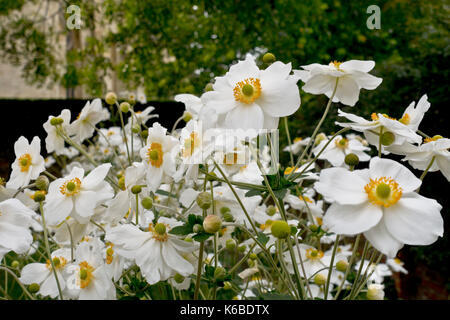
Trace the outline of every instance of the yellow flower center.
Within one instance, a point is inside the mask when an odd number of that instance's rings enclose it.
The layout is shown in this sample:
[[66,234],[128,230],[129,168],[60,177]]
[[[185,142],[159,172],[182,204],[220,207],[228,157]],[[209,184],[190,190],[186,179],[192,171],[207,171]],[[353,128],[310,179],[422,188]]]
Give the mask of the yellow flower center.
[[408,125],[409,124],[411,119],[409,115],[407,114],[405,114],[402,118],[398,120],[400,122],[404,124],[404,125]]
[[342,139],[337,139],[335,140],[335,144],[338,148],[342,149],[346,149],[348,146],[348,139],[344,138],[340,138]]
[[303,138],[299,137],[295,137],[297,138],[294,138],[293,142],[295,143],[299,142],[303,140]]
[[75,178],[65,182],[60,188],[60,192],[65,195],[68,196],[72,196],[78,193],[80,193],[79,192],[81,188],[81,181],[79,178]]
[[370,182],[364,187],[365,191],[368,195],[370,202],[377,205],[388,207],[398,202],[402,195],[402,189],[395,180],[389,177],[382,177],[374,180],[370,179]]
[[[67,263],[67,260],[63,257],[61,256],[59,257],[55,257],[51,260],[53,260],[53,264],[56,270],[63,268]],[[46,261],[46,266],[48,270],[52,270],[51,262],[48,258]]]
[[436,141],[443,138],[443,136],[439,135],[435,135],[435,136],[427,138],[424,139],[424,143],[428,143],[431,142]]
[[92,272],[93,273],[95,269],[88,262],[84,261],[79,264],[80,268],[79,277],[79,284],[82,289],[86,288],[90,283],[93,278]]
[[235,100],[247,104],[253,103],[256,99],[260,97],[261,93],[261,85],[259,79],[252,78],[248,78],[244,80],[239,82],[238,82],[233,90],[234,94]]
[[398,258],[394,258],[394,262],[397,264],[402,265],[403,264],[401,260]]
[[312,203],[312,201],[309,197],[300,195],[298,197],[299,199],[308,203]]
[[27,153],[28,154],[23,154],[18,160],[21,171],[22,172],[28,172],[29,168],[30,167],[32,163],[32,159],[31,155]]
[[191,157],[197,147],[200,145],[200,140],[197,133],[195,132],[191,132],[190,137],[185,139],[184,142],[184,146],[183,151],[182,153],[183,157]]
[[324,252],[320,250],[318,250],[314,248],[310,248],[306,250],[306,257],[310,260],[319,260],[324,256]]
[[113,260],[114,256],[113,244],[110,244],[110,245],[106,251],[106,262],[107,264],[111,264]]
[[328,64],[332,67],[335,67],[338,71],[342,71],[344,70],[340,69],[340,64],[341,66],[342,62],[339,62],[335,60],[333,61]]
[[166,231],[169,226],[167,224],[159,223],[157,223],[154,227],[152,222],[151,224],[150,222],[148,230],[153,234],[153,239],[158,240],[156,241],[164,242],[168,240],[168,235]]
[[150,147],[147,152],[148,160],[149,163],[153,166],[158,168],[162,165],[163,161],[163,156],[162,145],[159,143],[153,142],[155,143],[151,143]]

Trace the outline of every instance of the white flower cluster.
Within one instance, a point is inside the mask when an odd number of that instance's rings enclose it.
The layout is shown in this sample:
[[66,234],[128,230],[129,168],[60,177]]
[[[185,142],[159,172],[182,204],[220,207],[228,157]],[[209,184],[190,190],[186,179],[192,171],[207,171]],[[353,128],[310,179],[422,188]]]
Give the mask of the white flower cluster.
[[[384,298],[383,279],[395,272],[407,272],[396,253],[405,245],[429,245],[443,235],[442,206],[418,193],[426,173],[439,170],[450,181],[450,140],[438,135],[430,137],[417,129],[430,105],[426,96],[408,106],[400,119],[374,112],[370,120],[339,110],[339,115],[350,121],[337,123],[342,129],[330,136],[320,133],[320,127],[333,103],[355,106],[361,89],[374,90],[383,80],[369,74],[376,64],[372,61],[333,62],[328,65],[311,64],[296,70],[266,54],[265,67],[260,69],[252,55],[232,66],[224,76],[216,77],[212,87],[200,97],[187,94],[176,95],[175,100],[185,103],[186,111],[176,124],[185,121],[184,128],[168,130],[155,121],[149,128],[147,122],[156,117],[151,106],[140,112],[134,110],[135,95],[119,104],[113,92],[106,96],[109,111],[99,98],[88,102],[74,122],[68,109],[63,110],[59,116],[51,116],[43,126],[47,134],[45,144],[48,157],[44,160],[38,136],[30,142],[21,136],[14,145],[16,158],[9,181],[0,188],[0,260],[14,250],[18,263],[10,269],[16,273],[28,298],[90,299],[155,298],[151,285],[165,285],[171,299],[221,299],[282,296],[299,299]],[[277,150],[271,143],[257,144],[262,136],[232,135],[233,130],[273,130],[278,128],[279,118],[293,115],[300,107],[299,79],[305,83],[302,88],[307,93],[327,95],[329,101],[322,119],[310,137],[296,139],[283,150],[290,153],[291,166],[279,165]],[[420,179],[401,163],[383,157],[391,153],[401,155],[413,168],[424,171]],[[121,119],[108,128],[106,120]],[[348,133],[351,129],[363,135]]]

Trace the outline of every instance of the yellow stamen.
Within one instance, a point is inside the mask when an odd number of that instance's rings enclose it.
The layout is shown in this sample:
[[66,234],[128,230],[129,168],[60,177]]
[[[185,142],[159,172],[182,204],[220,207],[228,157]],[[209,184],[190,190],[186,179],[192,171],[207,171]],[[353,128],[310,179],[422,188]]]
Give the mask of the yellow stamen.
[[150,147],[147,152],[148,160],[149,163],[153,166],[158,168],[162,165],[163,161],[163,156],[162,145],[159,143],[153,142],[155,143],[151,143]]
[[23,154],[20,158],[19,156],[18,162],[22,173],[23,172],[28,172],[29,169],[32,163],[32,159],[31,155],[27,153],[28,154]]
[[252,104],[256,99],[260,97],[261,93],[261,85],[259,79],[251,78],[247,78],[242,81],[238,82],[233,90],[234,94],[235,100],[242,102],[246,104]]
[[[148,230],[153,234],[153,239],[158,240],[156,241],[164,242],[168,240],[168,236],[167,232],[165,232],[162,234],[161,234],[157,231],[161,231],[160,229],[162,228],[158,227],[158,230],[155,229],[156,226],[153,226],[153,223],[150,223],[149,226]],[[156,225],[160,224],[165,226],[167,230],[169,227],[169,225],[165,224],[159,223]]]
[[72,196],[79,193],[79,192],[81,188],[81,182],[79,178],[75,178],[65,182],[60,188],[60,192],[65,195],[68,196]]
[[84,289],[88,286],[93,278],[92,272],[93,273],[95,269],[88,263],[89,262],[84,261],[79,264],[80,268],[79,279],[79,282],[80,288]]
[[305,254],[308,259],[313,260],[318,260],[322,258],[324,256],[324,252],[320,250],[318,250],[314,248],[310,248],[306,250],[306,254]]
[[368,195],[370,202],[376,205],[380,205],[386,207],[393,205],[398,202],[402,195],[402,189],[395,180],[390,177],[381,177],[374,180],[370,179],[370,183],[369,183],[363,188]]
[[335,144],[338,148],[342,149],[346,149],[348,146],[348,140],[345,138],[340,138],[342,139],[337,139],[335,140]]
[[[60,256],[58,257],[54,257],[53,259],[53,263],[55,267],[56,270],[61,269],[67,264],[67,260],[64,257]],[[46,266],[48,270],[52,270],[51,262],[48,258],[46,261]]]

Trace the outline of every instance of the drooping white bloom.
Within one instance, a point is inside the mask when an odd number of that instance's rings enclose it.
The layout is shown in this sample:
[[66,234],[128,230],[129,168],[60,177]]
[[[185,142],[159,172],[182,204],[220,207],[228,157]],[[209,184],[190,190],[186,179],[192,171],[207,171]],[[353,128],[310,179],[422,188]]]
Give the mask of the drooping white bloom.
[[325,200],[332,203],[325,214],[324,223],[330,231],[338,234],[353,235],[362,233],[376,249],[390,257],[394,257],[398,251],[404,244],[417,245],[427,245],[436,241],[438,237],[443,235],[443,220],[440,214],[442,206],[434,200],[419,195],[415,191],[421,184],[421,180],[415,177],[407,168],[392,160],[375,157],[370,161],[369,169],[359,170],[351,172],[343,168],[331,168],[322,170],[319,181],[314,186],[316,190],[324,196]]
[[33,239],[29,228],[33,225],[33,217],[35,213],[21,202],[14,198],[0,202],[0,261],[3,257],[3,256],[11,250],[19,254],[25,253],[30,249]]
[[150,224],[148,231],[141,231],[138,227],[128,224],[118,226],[106,231],[106,240],[114,243],[114,250],[120,255],[126,258],[135,260],[136,264],[140,267],[142,274],[150,284],[152,284],[169,279],[174,273],[178,273],[185,277],[195,272],[192,264],[182,256],[196,250],[196,244],[182,240],[166,232],[171,228],[169,223],[171,219],[161,217],[156,225]]
[[198,120],[200,111],[202,109],[203,105],[201,98],[191,94],[179,94],[174,97],[175,101],[184,103],[185,105],[186,110],[192,118],[194,120]]
[[[22,270],[20,280],[24,284],[29,285],[33,283],[39,284],[40,286],[38,293],[43,296],[49,296],[52,298],[56,298],[59,294],[57,283],[50,261],[48,258],[46,263],[31,263],[26,265]],[[69,250],[64,248],[56,250],[51,253],[51,258],[55,267],[56,274],[62,291],[64,292],[66,285],[64,271],[71,258],[70,248]]]
[[[316,274],[320,274],[326,277],[329,270],[325,268],[330,266],[331,259],[331,255],[315,248],[306,244],[300,243],[299,245],[294,247],[294,254],[296,258],[296,262],[300,263],[298,252],[300,250],[301,257],[305,271],[306,278],[309,278]],[[285,252],[284,257],[286,261],[288,271],[292,274],[294,274],[294,270],[290,256],[290,252]]]
[[375,284],[371,283],[373,284],[368,284],[367,294],[367,298],[370,300],[384,300],[384,294],[385,296],[384,289],[384,285],[376,284]]
[[151,106],[146,107],[143,111],[137,111],[133,113],[135,114],[129,117],[125,130],[126,129],[128,132],[131,127],[131,117],[134,117],[134,123],[136,123],[140,125],[146,124],[148,120],[159,117],[155,114],[151,114],[155,109],[155,107]]
[[12,165],[11,164],[12,170],[10,178],[6,185],[7,188],[13,188],[18,189],[29,184],[30,180],[38,179],[39,174],[45,170],[45,163],[44,159],[40,154],[40,149],[41,149],[39,137],[35,136],[30,144],[25,137],[21,136],[14,144],[14,149],[16,158]]
[[99,136],[99,140],[100,144],[106,147],[110,146],[118,146],[122,144],[124,144],[121,129],[120,127],[111,127],[107,129],[103,128],[100,129],[101,134]]
[[[53,116],[49,116],[48,120],[44,123],[43,127],[47,133],[47,136],[45,140],[46,144],[46,148],[48,153],[56,152],[58,155],[64,148],[64,140],[58,133],[56,127],[51,124],[50,122]],[[57,118],[64,120],[60,125],[63,131],[67,131],[70,125],[71,113],[69,109],[63,109],[61,113]]]
[[386,264],[395,272],[400,272],[406,274],[408,274],[408,272],[404,267],[404,262],[397,258],[386,259]]
[[354,106],[358,100],[360,89],[374,90],[381,84],[382,79],[369,74],[375,65],[374,61],[351,60],[343,63],[337,61],[331,62],[327,65],[321,65],[316,63],[308,65],[302,66],[303,70],[294,70],[294,74],[298,76],[306,84],[301,88],[306,92],[316,94],[325,94],[329,99],[332,95],[337,82],[336,92],[333,98],[333,102],[340,102],[345,105]]
[[297,85],[298,77],[290,75],[291,69],[291,63],[287,64],[277,61],[264,70],[258,68],[254,59],[251,55],[247,55],[246,59],[230,67],[229,71],[222,77],[216,77],[213,90],[203,94],[202,99],[207,109],[212,108],[216,110],[217,114],[225,116],[224,127],[234,129],[277,129],[279,118],[293,114],[300,106],[300,97]]
[[[323,152],[319,155],[318,159],[326,160],[330,162],[335,167],[343,166],[345,162],[345,156],[351,153],[358,155],[359,161],[370,161],[370,156],[364,152],[371,149],[365,146],[357,139],[352,139],[347,136],[345,138],[340,135],[338,135],[331,141]],[[314,154],[317,156],[319,153],[325,146],[328,143],[329,139],[323,139],[313,150]]]
[[297,196],[292,194],[287,194],[284,199],[292,208],[298,210],[302,212],[311,212],[312,215],[318,217],[322,217],[323,212],[322,205],[322,200],[317,201],[317,204],[314,198],[315,192],[313,189],[309,189],[301,195]]
[[79,143],[83,142],[86,139],[92,137],[95,130],[94,126],[100,122],[109,118],[109,114],[104,113],[106,109],[103,108],[101,100],[98,98],[90,102],[88,101],[84,107],[75,121],[69,126],[68,130],[69,136],[74,136],[74,140]]
[[141,157],[146,165],[147,169],[146,181],[150,191],[155,192],[161,183],[164,175],[171,177],[175,172],[174,151],[178,144],[178,141],[173,137],[167,134],[167,129],[162,127],[159,123],[154,123],[152,127],[148,131],[147,145],[140,150]]
[[87,223],[93,214],[96,207],[105,201],[112,198],[114,195],[112,187],[104,180],[112,164],[107,163],[99,166],[93,170],[84,178],[84,169],[77,167],[73,168],[69,175],[63,178],[60,178],[50,183],[44,207],[45,216],[49,225],[56,225],[60,223],[70,215],[81,223]]
[[292,144],[287,146],[283,149],[283,151],[288,152],[292,151],[293,154],[298,154],[309,142],[311,138],[309,137],[305,138],[305,139],[298,137],[294,138],[294,139]]

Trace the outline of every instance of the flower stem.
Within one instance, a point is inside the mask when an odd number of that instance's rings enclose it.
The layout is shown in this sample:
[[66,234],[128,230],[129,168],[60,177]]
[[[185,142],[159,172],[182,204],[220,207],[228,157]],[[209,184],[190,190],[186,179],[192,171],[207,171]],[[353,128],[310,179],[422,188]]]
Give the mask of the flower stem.
[[287,137],[288,141],[289,149],[290,159],[291,165],[293,168],[294,164],[294,160],[292,148],[291,146],[292,144],[289,130],[287,117],[284,117],[284,123]]
[[358,248],[361,236],[361,234],[358,234],[356,238],[355,242],[353,246],[352,254],[350,260],[350,261],[346,270],[342,281],[339,287],[335,296],[335,299],[337,299],[349,274],[355,258],[356,256],[357,248]]
[[331,277],[331,275],[333,271],[334,262],[337,250],[339,243],[339,235],[337,235],[336,238],[332,253],[329,270],[328,273],[327,280],[325,288],[324,296],[324,300],[327,300],[329,288]]
[[[436,156],[433,156],[425,171],[424,171],[420,177],[420,179],[422,182],[424,178],[427,174],[429,170],[433,164],[435,160]],[[418,192],[420,191],[420,187],[415,191]]]

